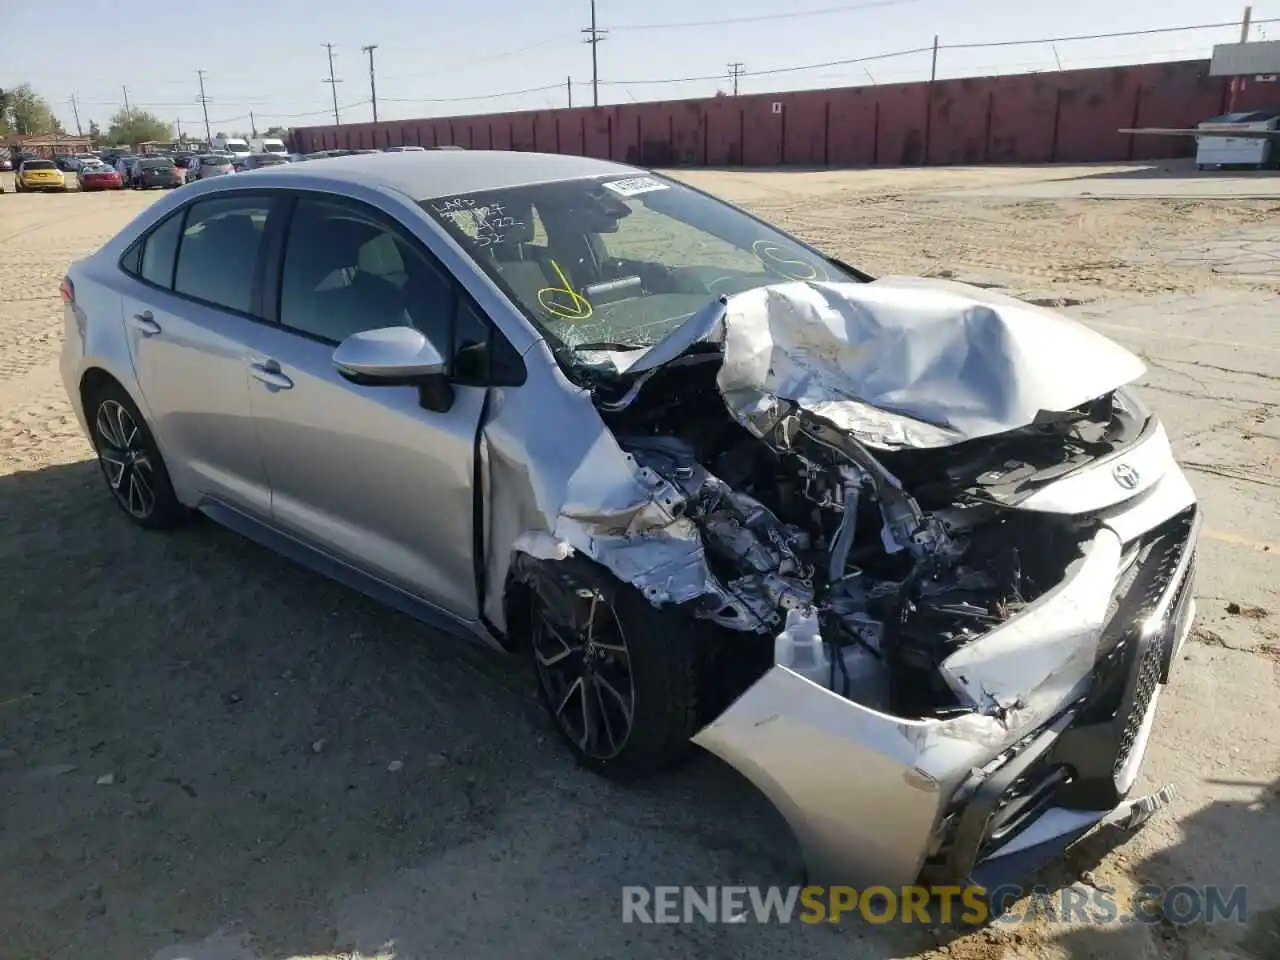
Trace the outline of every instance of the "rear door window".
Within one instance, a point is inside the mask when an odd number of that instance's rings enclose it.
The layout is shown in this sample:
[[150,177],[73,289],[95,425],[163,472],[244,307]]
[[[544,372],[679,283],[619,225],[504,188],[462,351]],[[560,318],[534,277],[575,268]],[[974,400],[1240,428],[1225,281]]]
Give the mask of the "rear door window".
[[252,312],[254,285],[271,200],[263,195],[217,198],[195,202],[189,209],[178,252],[174,283],[174,292],[245,314]]
[[149,234],[144,243],[139,272],[140,277],[147,282],[165,289],[170,289],[173,281],[174,268],[183,217],[180,211],[170,216]]

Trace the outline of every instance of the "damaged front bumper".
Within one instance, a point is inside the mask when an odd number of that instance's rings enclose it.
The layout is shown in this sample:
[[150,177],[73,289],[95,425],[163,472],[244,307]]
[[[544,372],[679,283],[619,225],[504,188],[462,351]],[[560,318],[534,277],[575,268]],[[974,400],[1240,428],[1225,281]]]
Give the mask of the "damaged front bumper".
[[[1078,680],[1047,711],[1043,701],[1030,710],[1008,703],[946,719],[906,719],[882,713],[842,697],[781,666],[775,666],[693,739],[750,779],[784,815],[800,844],[811,883],[898,886],[914,883],[997,885],[1026,875],[1105,820],[1125,814],[1153,724],[1158,697],[1194,617],[1193,581],[1200,512],[1180,495],[1181,509],[1130,540],[1133,512],[1109,525],[1124,543],[1124,562],[1116,554],[1100,625],[1089,639],[1090,661]],[[1059,609],[1067,621],[1080,616],[1067,589],[1033,609]],[[1188,499],[1185,481],[1176,470],[1169,478]]]

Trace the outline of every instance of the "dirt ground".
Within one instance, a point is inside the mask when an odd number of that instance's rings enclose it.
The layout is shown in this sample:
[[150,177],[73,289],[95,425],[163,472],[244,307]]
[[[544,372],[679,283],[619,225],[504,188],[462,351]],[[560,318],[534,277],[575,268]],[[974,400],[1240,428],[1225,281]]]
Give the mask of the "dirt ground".
[[1141,884],[1246,886],[1248,923],[1119,925],[1050,918],[968,932],[925,926],[622,925],[623,884],[791,884],[800,881],[799,856],[780,817],[737,776],[707,755],[652,784],[623,790],[575,768],[553,738],[524,666],[436,634],[204,522],[170,536],[133,529],[110,503],[58,379],[59,281],[68,262],[95,249],[155,198],[131,193],[0,197],[0,865],[0,960],[95,957],[104,960],[491,957],[947,957],[981,960],[1116,956],[1220,959],[1280,956],[1280,331],[1280,188],[1263,181],[1215,198],[1196,177],[1109,199],[1141,172],[1122,168],[681,174],[874,273],[921,273],[1001,286],[1021,296],[1059,305],[1145,357],[1145,397],[1162,415],[1207,509],[1198,584],[1201,621],[1165,695],[1140,789],[1174,783],[1182,794],[1172,807],[1119,847],[1091,844],[1042,880],[1050,890],[1074,884],[1114,885],[1125,898]]

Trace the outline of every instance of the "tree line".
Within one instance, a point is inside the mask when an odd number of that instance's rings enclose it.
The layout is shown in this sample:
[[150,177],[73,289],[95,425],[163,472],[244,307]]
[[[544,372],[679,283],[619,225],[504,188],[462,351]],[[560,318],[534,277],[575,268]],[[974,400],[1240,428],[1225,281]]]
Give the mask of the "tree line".
[[[7,140],[14,135],[68,135],[68,131],[55,115],[49,102],[28,83],[23,83],[11,88],[0,89],[0,140]],[[175,138],[171,125],[149,111],[134,108],[126,110],[122,107],[110,117],[105,134],[96,121],[90,121],[86,132],[96,144],[135,144],[148,141],[169,141]]]

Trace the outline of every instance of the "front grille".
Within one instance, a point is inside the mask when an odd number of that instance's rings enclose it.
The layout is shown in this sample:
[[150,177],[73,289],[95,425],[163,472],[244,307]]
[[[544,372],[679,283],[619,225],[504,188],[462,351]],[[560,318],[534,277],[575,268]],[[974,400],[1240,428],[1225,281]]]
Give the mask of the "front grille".
[[1113,772],[1118,775],[1131,754],[1156,689],[1160,682],[1165,649],[1171,638],[1163,633],[1150,641],[1143,651],[1134,682],[1132,703],[1120,737],[1117,753],[1113,763]]
[[1191,586],[1195,560],[1193,534],[1196,508],[1190,508],[1150,532],[1140,540],[1138,558],[1131,576],[1126,577],[1112,618],[1104,632],[1104,650],[1110,637],[1115,639],[1098,664],[1093,719],[1101,719],[1098,708],[1114,717],[1125,711],[1112,771],[1118,775],[1130,757],[1158,686],[1167,679],[1168,664],[1177,626],[1176,617]]

